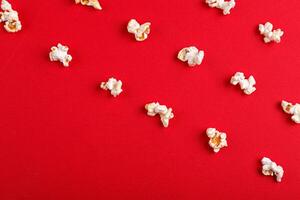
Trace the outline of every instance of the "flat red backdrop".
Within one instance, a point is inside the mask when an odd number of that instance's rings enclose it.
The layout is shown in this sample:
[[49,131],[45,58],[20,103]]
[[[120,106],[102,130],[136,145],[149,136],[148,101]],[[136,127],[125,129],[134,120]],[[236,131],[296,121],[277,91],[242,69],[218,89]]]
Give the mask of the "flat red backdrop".
[[[31,0],[10,0],[14,8],[18,11],[23,24],[23,30],[15,34],[6,33],[1,26],[0,33],[0,103],[1,107],[0,124],[0,200],[179,200],[214,199],[300,200],[300,126],[293,123],[280,107],[280,100],[285,99],[292,102],[300,102],[300,58],[300,31],[300,0],[266,0],[262,1],[250,0],[238,1],[230,16],[223,16],[220,10],[210,8],[201,0],[154,0],[150,1],[132,0],[100,0],[104,11],[97,11],[91,8],[73,4],[73,0],[53,0],[49,1]],[[173,108],[176,117],[170,121],[170,128],[163,128],[158,117],[148,117],[143,105],[153,101],[158,101]],[[202,66],[191,68],[176,59],[177,53],[182,47],[193,45],[205,50],[205,58]],[[209,127],[214,127],[228,134],[229,147],[215,155],[208,146],[205,131]],[[281,44],[264,44],[257,30],[258,23],[272,22],[276,28],[282,28],[285,33]],[[257,91],[249,96],[229,83],[230,77],[237,71],[243,71],[247,76],[254,75],[257,81]],[[138,43],[126,30],[127,23],[132,17],[142,22],[152,22],[152,31],[148,40]],[[285,173],[282,183],[276,183],[274,178],[261,175],[260,159],[265,155],[284,167]],[[69,68],[64,68],[59,62],[50,62],[48,56],[51,47],[59,42],[69,46],[73,59]],[[124,92],[115,99],[107,92],[99,89],[99,83],[112,76],[124,81]]]

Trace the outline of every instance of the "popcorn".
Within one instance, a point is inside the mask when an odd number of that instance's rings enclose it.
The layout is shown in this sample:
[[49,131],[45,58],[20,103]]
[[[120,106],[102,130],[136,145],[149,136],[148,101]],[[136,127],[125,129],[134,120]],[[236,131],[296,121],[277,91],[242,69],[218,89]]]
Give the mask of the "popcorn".
[[52,48],[51,46],[51,52],[49,53],[49,57],[51,61],[61,61],[59,62],[63,63],[64,67],[68,67],[69,66],[69,62],[72,60],[72,56],[68,54],[68,52],[69,48],[66,46],[64,46],[59,43],[58,43],[57,47],[53,46]]
[[243,90],[245,94],[249,95],[253,93],[257,89],[253,86],[257,83],[252,75],[247,79],[245,79],[244,73],[240,72],[236,72],[234,76],[232,77],[230,82],[231,82],[232,85],[236,85],[239,84],[241,89]]
[[284,34],[284,32],[280,29],[273,30],[273,24],[269,22],[267,22],[263,25],[264,24],[259,24],[259,30],[261,35],[264,35],[264,41],[265,43],[269,43],[269,42],[273,41],[277,43],[279,43],[281,40],[281,38]]
[[292,116],[291,118],[294,122],[299,124],[300,122],[300,104],[297,104],[297,103],[294,105],[288,102],[283,100],[281,103],[281,105],[285,113],[291,114]]
[[161,121],[164,127],[168,127],[170,118],[171,119],[174,118],[174,114],[172,112],[172,108],[168,108],[164,105],[160,105],[158,102],[154,102],[145,105],[145,109],[147,110],[147,114],[150,116],[154,116],[158,114],[160,115]]
[[276,180],[277,182],[281,182],[281,180],[284,174],[284,172],[283,168],[279,165],[278,165],[274,162],[268,158],[267,157],[263,157],[261,161],[262,165],[262,173],[266,176],[276,176]]
[[143,41],[147,39],[149,34],[150,34],[150,27],[151,23],[148,22],[141,25],[134,19],[131,19],[128,24],[127,27],[128,32],[134,34],[137,41]]
[[77,4],[81,3],[82,5],[91,6],[96,9],[98,10],[102,10],[102,8],[98,0],[75,0],[76,5]]
[[116,79],[112,77],[113,78],[111,78],[106,82],[102,82],[100,86],[100,88],[104,89],[105,90],[110,90],[112,96],[116,97],[117,96],[123,91],[122,88],[122,81],[120,80],[116,80]]
[[192,67],[196,65],[200,65],[202,63],[204,56],[204,51],[202,50],[199,51],[196,47],[192,46],[191,47],[187,47],[182,49],[178,54],[177,58],[182,61],[185,62],[187,61],[189,66]]
[[5,22],[4,27],[7,32],[17,32],[21,30],[22,28],[22,26],[18,16],[18,12],[14,10],[13,10],[11,5],[8,1],[4,0],[2,0],[1,4],[1,8],[3,12],[0,12],[0,22]]
[[221,148],[229,146],[227,144],[227,139],[226,141],[227,136],[226,133],[220,132],[214,128],[208,128],[206,131],[207,136],[210,138],[209,143],[210,147],[212,147],[215,153],[219,152]]
[[226,1],[224,0],[206,0],[206,2],[209,6],[210,7],[215,8],[215,7],[220,9],[223,10],[223,14],[225,15],[230,14],[230,10],[235,7],[235,0]]

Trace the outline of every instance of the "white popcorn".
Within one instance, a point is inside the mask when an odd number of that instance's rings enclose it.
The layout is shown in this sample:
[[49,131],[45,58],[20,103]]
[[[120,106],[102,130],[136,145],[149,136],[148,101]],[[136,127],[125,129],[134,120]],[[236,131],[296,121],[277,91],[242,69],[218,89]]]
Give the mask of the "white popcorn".
[[229,146],[227,144],[227,139],[226,141],[227,136],[226,133],[220,132],[214,128],[208,128],[206,131],[207,136],[210,138],[209,143],[210,147],[212,147],[215,153],[219,152],[221,148]]
[[219,9],[223,10],[223,14],[225,15],[230,14],[230,10],[235,7],[235,0],[226,1],[224,0],[206,0],[206,2],[209,6],[210,7],[215,8],[215,7]]
[[192,46],[191,47],[187,47],[182,49],[178,54],[177,58],[182,61],[185,62],[187,61],[188,65],[191,67],[201,64],[204,58],[204,51],[202,50],[199,51],[196,47]]
[[143,41],[147,39],[149,34],[150,34],[150,27],[151,23],[148,22],[141,25],[134,19],[131,19],[128,24],[127,27],[128,32],[134,34],[137,41]]
[[66,46],[64,46],[59,43],[58,43],[57,47],[53,46],[52,48],[51,46],[51,52],[49,53],[49,57],[51,61],[61,61],[59,62],[63,63],[64,67],[68,67],[69,66],[69,62],[72,60],[72,56],[68,54],[68,52],[69,48]]
[[4,27],[7,32],[17,32],[21,30],[22,28],[22,26],[18,16],[18,12],[14,10],[13,10],[11,5],[8,1],[4,0],[2,0],[1,4],[1,8],[2,10],[0,13],[0,22],[5,22]]
[[106,82],[102,82],[100,86],[100,88],[104,89],[105,90],[110,90],[112,96],[116,97],[117,96],[123,91],[122,88],[122,81],[120,80],[116,80],[116,79],[112,77],[113,78],[111,78]]
[[293,105],[293,104],[283,100],[281,103],[281,105],[284,111],[285,112],[292,115],[291,119],[296,123],[300,124],[300,104],[297,104],[297,103]]
[[82,5],[91,6],[96,9],[98,10],[102,10],[102,8],[98,0],[75,0],[76,5],[77,4],[81,3]]
[[232,76],[231,81],[230,81],[232,85],[236,85],[239,84],[241,89],[243,90],[245,94],[249,95],[253,93],[257,89],[253,86],[257,83],[252,75],[247,79],[245,78],[244,73],[240,72],[236,72],[234,76]]
[[284,174],[284,172],[283,168],[279,165],[278,165],[274,162],[268,158],[267,157],[263,157],[261,161],[262,165],[262,173],[267,176],[274,176],[275,174],[277,182],[281,182],[281,180]]
[[161,121],[164,127],[168,127],[170,118],[171,119],[174,118],[174,115],[172,111],[172,108],[168,108],[164,105],[160,105],[158,102],[154,102],[145,105],[145,109],[147,110],[147,114],[150,116],[156,116],[158,114],[160,115]]
[[264,41],[265,43],[269,43],[269,42],[273,41],[277,43],[279,43],[281,40],[281,38],[284,34],[284,32],[280,29],[273,30],[273,24],[269,22],[267,22],[263,25],[264,24],[259,24],[259,28],[260,34],[264,36]]

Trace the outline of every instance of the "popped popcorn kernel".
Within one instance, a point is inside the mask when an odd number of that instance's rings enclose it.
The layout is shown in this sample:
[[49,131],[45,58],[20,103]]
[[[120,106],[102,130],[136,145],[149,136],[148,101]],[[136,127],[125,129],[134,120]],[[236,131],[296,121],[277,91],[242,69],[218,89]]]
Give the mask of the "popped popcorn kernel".
[[259,24],[259,28],[260,34],[264,36],[264,41],[265,43],[269,43],[273,41],[280,44],[281,38],[284,34],[284,32],[280,29],[273,30],[273,24],[269,22],[264,23],[266,24]]
[[217,8],[223,10],[223,15],[227,15],[230,14],[231,9],[235,7],[236,3],[235,4],[235,0],[226,1],[224,0],[206,0],[206,3],[210,6],[208,7]]
[[282,178],[284,174],[284,172],[283,168],[279,165],[278,165],[270,159],[266,157],[263,157],[261,161],[262,165],[262,173],[266,176],[276,176],[276,180],[277,182],[281,182]]
[[116,80],[116,79],[112,77],[113,78],[111,78],[106,82],[102,82],[100,86],[101,89],[106,90],[110,90],[111,95],[115,97],[116,97],[123,91],[122,88],[122,81],[120,80]]
[[68,54],[69,47],[63,45],[59,43],[58,43],[57,47],[53,46],[52,48],[51,46],[51,52],[49,53],[49,57],[51,61],[59,61],[64,65],[62,66],[67,67],[69,66],[69,62],[72,60],[72,56]]
[[6,31],[12,33],[20,31],[22,28],[21,21],[19,20],[18,13],[17,11],[13,10],[11,5],[8,1],[4,0],[2,0],[1,4],[1,8],[2,10],[0,13],[0,22],[4,22],[4,27]]
[[226,147],[228,146],[227,141],[227,137],[226,133],[220,132],[214,128],[208,128],[206,131],[207,136],[210,138],[209,142],[209,146],[212,148],[215,153],[219,152],[221,148]]
[[160,116],[160,118],[162,123],[164,127],[168,127],[169,125],[169,120],[173,118],[174,118],[174,116],[172,108],[168,108],[164,105],[160,105],[158,102],[154,102],[145,105],[145,109],[147,110],[147,115],[150,116],[156,116],[158,113]]
[[75,0],[75,3],[77,4],[81,3],[80,4],[87,6],[90,6],[98,10],[102,10],[102,8],[98,0]]
[[289,114],[292,115],[291,119],[296,123],[300,124],[300,104],[297,103],[293,105],[293,104],[283,100],[281,103],[281,105],[283,109],[284,112]]
[[199,51],[196,47],[193,46],[184,48],[182,50],[181,49],[177,56],[178,59],[184,62],[187,62],[190,67],[195,67],[193,66],[199,65],[201,64],[204,58],[204,51],[202,50]]
[[244,73],[240,72],[236,72],[234,76],[233,75],[230,81],[230,82],[232,85],[236,85],[239,84],[241,89],[242,90],[243,90],[245,94],[249,95],[256,91],[256,87],[253,86],[257,83],[252,75],[247,79],[245,78]]
[[137,41],[143,41],[147,39],[149,34],[150,34],[150,27],[151,23],[148,22],[141,25],[134,19],[131,19],[128,24],[127,27],[127,31],[130,33],[134,34]]

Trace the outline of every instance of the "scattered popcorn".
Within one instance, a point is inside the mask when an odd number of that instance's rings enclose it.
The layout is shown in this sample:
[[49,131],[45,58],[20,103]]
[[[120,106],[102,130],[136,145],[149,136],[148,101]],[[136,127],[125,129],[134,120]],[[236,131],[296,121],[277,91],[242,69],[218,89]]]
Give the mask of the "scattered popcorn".
[[58,43],[57,47],[53,46],[52,48],[51,46],[51,52],[49,54],[50,60],[53,61],[61,61],[59,62],[63,63],[64,67],[68,67],[69,66],[69,62],[72,60],[72,56],[68,54],[68,52],[69,48],[66,46],[64,46],[59,43]]
[[253,86],[257,83],[252,75],[247,79],[245,79],[244,73],[240,72],[236,72],[234,76],[232,77],[230,82],[231,82],[232,85],[236,85],[239,84],[241,89],[243,90],[245,94],[249,95],[253,93],[257,89]]
[[96,9],[101,10],[102,10],[102,8],[98,0],[75,0],[76,5],[77,4],[81,3],[82,5],[91,6]]
[[300,123],[300,104],[294,104],[294,105],[288,102],[283,100],[281,103],[281,105],[284,111],[285,112],[292,115],[291,119],[296,123]]
[[210,147],[212,147],[215,153],[219,152],[221,148],[229,146],[227,144],[227,139],[226,141],[227,136],[226,133],[220,132],[214,128],[208,128],[206,131],[207,136],[210,138],[209,143]]
[[105,90],[110,90],[112,96],[116,97],[117,96],[123,91],[122,88],[122,81],[120,80],[116,80],[116,79],[112,77],[113,78],[111,78],[106,82],[102,82],[100,86],[100,88],[104,89]]
[[21,30],[22,28],[22,26],[18,16],[18,12],[14,10],[13,10],[11,5],[8,1],[4,0],[2,0],[1,4],[1,8],[2,10],[0,13],[0,22],[5,22],[4,27],[7,32],[17,32]]
[[128,32],[134,34],[137,41],[143,41],[147,39],[150,32],[150,27],[151,23],[148,22],[141,25],[134,19],[131,19],[128,24],[127,27]]
[[204,51],[202,50],[199,51],[196,47],[192,46],[191,47],[187,47],[182,49],[178,54],[177,58],[182,61],[185,62],[187,61],[189,66],[194,67],[192,66],[199,65],[202,63],[204,56]]
[[269,22],[267,22],[263,25],[264,24],[259,24],[259,28],[260,34],[264,35],[264,41],[265,43],[269,43],[269,42],[273,41],[277,43],[279,43],[281,40],[281,38],[284,34],[284,32],[280,29],[273,30],[273,24]]
[[224,0],[206,0],[206,2],[209,6],[210,7],[215,8],[215,7],[219,9],[223,10],[223,14],[225,15],[230,14],[230,10],[235,7],[235,0],[226,1]]
[[174,114],[172,112],[172,108],[168,108],[164,105],[160,105],[158,102],[156,103],[153,102],[145,105],[145,109],[147,110],[147,114],[150,116],[154,116],[158,114],[160,115],[161,121],[164,127],[168,127],[170,118],[171,119],[174,118]]
[[278,165],[274,162],[268,158],[266,157],[265,157],[261,160],[262,166],[262,173],[267,176],[274,176],[275,174],[277,182],[281,182],[281,180],[284,174],[284,172],[283,168],[279,165]]

